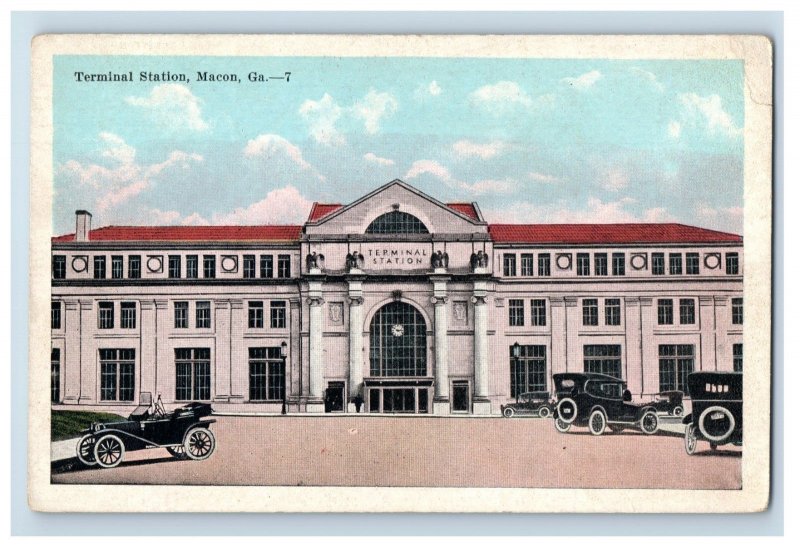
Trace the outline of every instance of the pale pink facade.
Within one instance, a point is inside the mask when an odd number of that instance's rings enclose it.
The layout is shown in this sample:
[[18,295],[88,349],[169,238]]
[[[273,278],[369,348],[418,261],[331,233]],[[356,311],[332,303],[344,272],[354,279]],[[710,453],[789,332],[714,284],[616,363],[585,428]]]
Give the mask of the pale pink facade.
[[[742,367],[743,242],[740,236],[676,225],[515,226],[486,224],[476,204],[445,204],[395,180],[348,206],[316,205],[303,227],[110,227],[91,230],[89,214],[78,212],[76,234],[53,238],[52,398],[55,406],[118,410],[135,405],[140,391],[151,392],[169,406],[196,399],[210,400],[218,412],[355,412],[354,397],[363,399],[362,413],[496,414],[521,391],[552,390],[552,373],[597,368],[624,378],[635,398],[647,398],[666,388],[681,388],[681,377],[691,370],[731,370]],[[373,224],[379,218],[413,220],[413,224]],[[213,278],[204,276],[204,258],[213,257]],[[510,356],[514,342],[524,347],[521,361]],[[439,250],[447,256],[445,263],[431,263]],[[189,277],[195,255],[198,276]],[[475,257],[479,250],[488,255],[484,263]],[[665,273],[657,273],[661,254]]]

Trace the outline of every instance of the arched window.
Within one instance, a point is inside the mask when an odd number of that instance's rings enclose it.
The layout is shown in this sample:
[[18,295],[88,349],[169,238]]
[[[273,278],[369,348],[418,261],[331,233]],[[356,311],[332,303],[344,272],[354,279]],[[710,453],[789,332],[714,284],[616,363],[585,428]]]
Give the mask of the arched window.
[[392,302],[384,306],[375,314],[370,326],[370,375],[375,376],[403,377],[418,376],[425,376],[427,371],[426,328],[424,318],[418,310],[409,304],[402,302]]
[[391,211],[380,216],[373,220],[366,230],[366,234],[425,234],[429,233],[425,225],[416,217],[410,214],[399,211]]

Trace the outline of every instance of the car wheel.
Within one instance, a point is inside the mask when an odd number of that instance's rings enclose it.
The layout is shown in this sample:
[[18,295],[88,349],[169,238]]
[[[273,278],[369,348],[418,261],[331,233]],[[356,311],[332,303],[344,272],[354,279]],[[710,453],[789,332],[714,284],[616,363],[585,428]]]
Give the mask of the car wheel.
[[[736,422],[732,414],[728,409],[721,406],[712,406],[705,409],[701,414],[698,420],[698,425],[701,433],[709,442],[721,444],[728,438],[735,428]],[[707,423],[707,419],[712,419],[712,414],[721,413],[721,420],[726,420],[729,424],[721,433],[717,430],[710,431]]]
[[540,406],[538,413],[539,417],[544,418],[548,418],[551,414],[551,412],[549,408],[545,406],[541,407]]
[[176,459],[187,459],[185,447],[182,445],[177,445],[175,446],[171,446],[167,447],[168,452]]
[[649,410],[644,413],[640,419],[640,429],[644,434],[651,435],[657,432],[658,428],[658,416],[653,410]]
[[572,424],[577,417],[578,411],[577,404],[572,398],[564,398],[559,401],[556,408],[557,415],[559,419],[568,424]]
[[607,423],[605,415],[602,410],[596,409],[590,414],[589,421],[589,428],[592,435],[598,436],[603,434],[606,428]]
[[87,434],[81,437],[77,445],[77,458],[84,466],[93,466],[97,464],[94,455],[94,448],[96,440],[93,434]]
[[201,427],[195,427],[187,432],[183,445],[187,456],[194,460],[202,460],[208,458],[213,452],[215,448],[215,439],[213,433],[208,429]]
[[673,416],[678,417],[679,417],[683,416],[684,410],[682,405],[678,406],[676,406],[673,410]]
[[116,467],[122,460],[124,456],[125,450],[124,444],[120,438],[113,434],[109,434],[100,438],[95,444],[93,452],[95,460],[101,467],[108,468]]
[[567,433],[570,429],[571,428],[571,424],[567,423],[560,419],[561,418],[556,417],[554,421],[556,430],[560,432],[561,433]]
[[689,455],[693,455],[695,453],[697,445],[697,432],[696,427],[692,424],[687,424],[685,431],[684,444],[686,453]]
[[515,412],[513,408],[510,408],[508,407],[503,410],[503,416],[510,418],[514,416]]

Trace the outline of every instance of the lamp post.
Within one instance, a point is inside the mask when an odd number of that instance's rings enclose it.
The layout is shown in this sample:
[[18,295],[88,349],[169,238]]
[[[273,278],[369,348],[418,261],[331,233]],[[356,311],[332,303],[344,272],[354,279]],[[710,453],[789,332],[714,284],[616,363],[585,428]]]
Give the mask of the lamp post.
[[280,348],[280,355],[282,360],[282,364],[284,380],[284,385],[282,401],[281,415],[287,415],[286,398],[286,387],[285,383],[286,373],[286,362],[288,346],[286,341],[282,341]]
[[519,343],[515,342],[512,347],[512,354],[514,366],[514,374],[517,381],[516,392],[515,396],[516,402],[519,402],[519,398],[520,388],[518,380],[520,376],[519,373],[519,360],[521,353],[521,347]]

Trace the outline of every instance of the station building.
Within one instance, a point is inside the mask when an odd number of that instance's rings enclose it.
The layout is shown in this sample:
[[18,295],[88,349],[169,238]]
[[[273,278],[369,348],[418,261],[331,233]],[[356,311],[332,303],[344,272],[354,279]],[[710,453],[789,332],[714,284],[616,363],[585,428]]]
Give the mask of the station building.
[[76,211],[76,233],[52,237],[51,398],[54,407],[119,411],[137,404],[140,392],[150,392],[169,408],[194,400],[210,401],[218,412],[345,412],[429,414],[498,414],[501,406],[527,391],[552,391],[552,373],[571,371],[598,371],[623,378],[636,399],[648,399],[660,391],[683,389],[689,371],[743,369],[743,239],[738,235],[678,224],[488,224],[476,203],[443,203],[396,179],[349,205],[315,203],[303,226],[110,226],[92,229],[90,212]]

